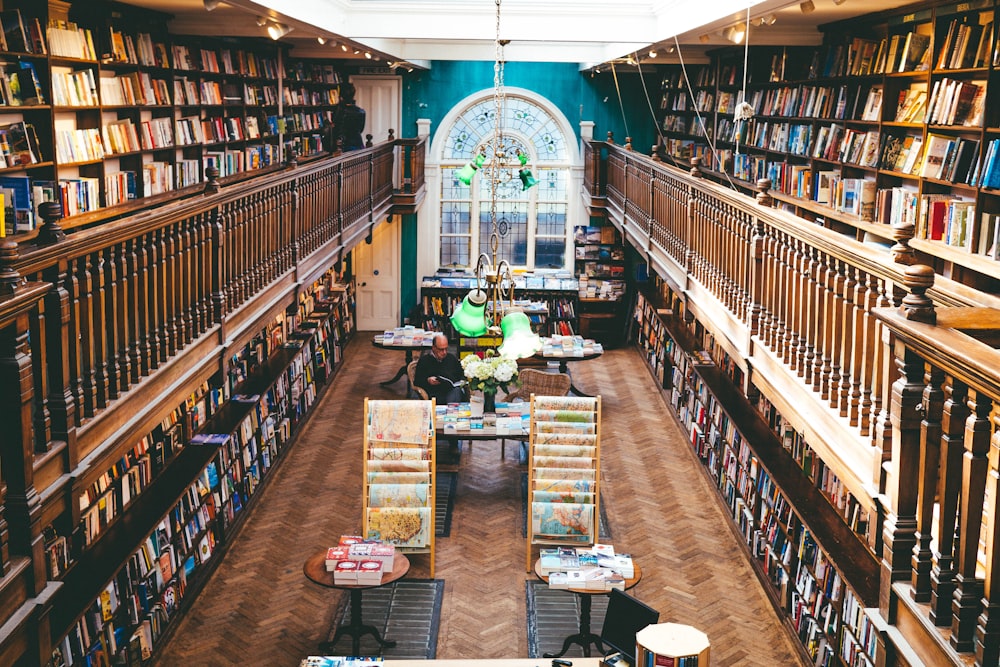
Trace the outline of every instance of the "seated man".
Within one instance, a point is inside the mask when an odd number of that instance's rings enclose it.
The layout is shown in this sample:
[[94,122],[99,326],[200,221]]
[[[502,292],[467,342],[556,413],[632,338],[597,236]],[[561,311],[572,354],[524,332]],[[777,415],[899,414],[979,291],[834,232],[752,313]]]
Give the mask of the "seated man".
[[442,333],[437,333],[433,339],[433,344],[429,353],[423,354],[418,361],[415,371],[414,378],[415,384],[425,390],[430,398],[434,398],[438,404],[443,404],[461,402],[465,400],[465,390],[460,386],[454,386],[452,382],[456,383],[464,381],[464,373],[460,362],[457,356],[449,352],[448,338]]

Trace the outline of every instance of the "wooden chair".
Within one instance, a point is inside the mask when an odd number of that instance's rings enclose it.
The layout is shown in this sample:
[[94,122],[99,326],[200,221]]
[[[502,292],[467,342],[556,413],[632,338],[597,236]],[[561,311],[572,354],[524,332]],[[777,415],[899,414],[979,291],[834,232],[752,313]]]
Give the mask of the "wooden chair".
[[415,384],[415,374],[418,361],[414,360],[408,364],[407,369],[408,382],[409,386],[410,398],[416,398],[428,401],[429,397],[425,390]]
[[[568,394],[571,386],[571,377],[565,373],[552,373],[531,368],[524,368],[519,373],[520,386],[505,396],[505,401],[510,402],[519,398],[527,403],[533,394],[539,396],[564,396]],[[505,449],[506,439],[501,439],[501,458],[505,456]]]

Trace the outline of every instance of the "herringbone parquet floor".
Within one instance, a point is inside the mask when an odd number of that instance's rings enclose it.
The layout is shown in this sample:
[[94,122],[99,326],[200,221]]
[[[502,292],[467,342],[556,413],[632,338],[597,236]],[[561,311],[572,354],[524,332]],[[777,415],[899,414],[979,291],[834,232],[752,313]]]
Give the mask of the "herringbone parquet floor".
[[[363,398],[399,398],[404,393],[404,381],[384,389],[377,382],[393,375],[403,355],[376,350],[362,333],[349,346],[343,367],[273,478],[214,574],[158,657],[158,666],[244,665],[295,666],[325,638],[340,603],[339,592],[313,585],[301,573],[306,557],[332,544],[339,535],[361,530],[361,454]],[[598,360],[576,364],[571,368],[577,387],[603,395],[602,495],[615,548],[633,553],[643,567],[644,579],[631,593],[661,611],[661,621],[685,622],[706,631],[712,644],[712,665],[791,666],[803,664],[749,566],[681,430],[670,417],[639,355],[633,349],[611,350]],[[499,444],[482,441],[463,453],[450,537],[438,539],[435,577],[445,581],[437,658],[498,658],[527,656],[524,580],[525,541],[521,532],[521,504],[516,444],[508,443],[506,459],[501,459]],[[428,578],[427,556],[413,556],[410,577]]]

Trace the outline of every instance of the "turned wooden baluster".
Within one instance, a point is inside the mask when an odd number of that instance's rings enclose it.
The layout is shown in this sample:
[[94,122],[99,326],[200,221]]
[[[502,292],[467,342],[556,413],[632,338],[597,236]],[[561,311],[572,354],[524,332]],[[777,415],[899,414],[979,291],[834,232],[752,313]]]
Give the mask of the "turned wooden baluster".
[[989,417],[993,404],[989,397],[977,393],[970,396],[968,403],[970,414],[965,423],[962,494],[959,512],[960,520],[956,557],[955,591],[953,595],[953,615],[950,639],[951,646],[959,651],[972,651],[974,647],[974,636],[984,590],[984,580],[976,576],[978,550],[986,488],[986,479],[989,468],[988,454],[990,447],[990,422]]
[[802,360],[804,355],[806,306],[805,301],[805,290],[806,272],[808,261],[805,244],[795,239],[791,245],[792,255],[790,282],[791,317],[789,337],[789,370],[796,372],[800,377],[803,373]]
[[[45,334],[48,328],[47,322],[49,318],[45,305],[47,300],[43,299],[36,315],[29,318],[29,339],[32,343],[32,366],[33,403],[32,418],[33,450],[39,454],[51,450],[51,421],[48,403],[48,341]],[[53,316],[58,318],[58,310]]]
[[883,526],[883,543],[881,565],[880,610],[884,617],[890,617],[891,582],[911,579],[911,559],[915,544],[917,496],[917,485],[912,481],[918,479],[920,454],[922,396],[924,388],[924,360],[916,353],[897,339],[894,343],[895,362],[900,372],[900,378],[893,384],[890,416],[892,427],[891,456],[891,477],[887,491],[890,502],[890,511]]
[[299,239],[306,227],[303,221],[304,216],[308,214],[315,214],[314,202],[310,199],[308,209],[303,205],[300,181],[302,179],[295,179],[289,185],[290,189],[287,220],[284,226],[282,237],[279,242],[279,273],[298,264],[301,250],[299,243]]
[[118,247],[111,245],[102,251],[101,273],[103,300],[103,328],[106,334],[104,352],[106,363],[108,382],[108,400],[117,399],[123,389],[121,384],[124,373],[119,355],[122,329],[122,314],[119,305],[120,286],[118,276]]
[[776,237],[779,244],[775,261],[777,265],[777,306],[775,314],[775,352],[780,359],[787,362],[787,341],[788,329],[790,268],[788,238],[786,234],[782,233]]
[[940,461],[941,422],[943,407],[943,392],[941,387],[944,377],[943,371],[931,366],[926,374],[921,406],[923,415],[920,425],[920,446],[917,484],[918,492],[915,541],[911,567],[911,595],[917,602],[929,602],[931,597],[930,575],[932,566],[931,542],[934,506],[938,484],[938,468]]
[[85,417],[94,417],[98,402],[97,397],[96,358],[94,329],[93,280],[91,273],[91,255],[87,254],[75,261],[79,277],[78,281],[80,294],[79,307],[80,338],[79,343],[81,350],[81,385],[82,401]]
[[[45,335],[41,338],[45,343],[45,366],[47,374],[48,398],[48,411],[51,421],[51,439],[63,441],[68,444],[70,465],[77,463],[76,440],[76,407],[70,379],[71,360],[70,351],[76,349],[71,326],[69,276],[67,260],[61,259],[47,268],[43,275],[44,279],[52,284],[52,289],[45,295]],[[43,447],[48,450],[48,442]]]
[[180,347],[182,348],[193,340],[194,324],[193,319],[195,315],[191,308],[195,301],[194,294],[194,256],[196,249],[190,227],[191,220],[189,218],[176,222],[175,226],[178,242],[178,278],[177,289]]
[[876,318],[871,314],[876,302],[876,294],[872,288],[875,276],[859,271],[858,292],[856,299],[859,321],[858,328],[861,339],[859,347],[860,367],[858,375],[859,381],[859,397],[857,422],[851,424],[858,425],[861,436],[868,436],[871,423],[873,368],[873,362],[878,344],[875,334]]
[[154,361],[150,368],[156,368],[168,358],[167,341],[163,324],[166,320],[164,312],[165,300],[164,296],[165,284],[165,277],[163,259],[162,230],[156,230],[149,233],[145,241],[150,290],[147,298],[149,319],[151,355]]
[[978,619],[975,642],[975,651],[978,665],[983,666],[1000,664],[1000,575],[1000,504],[1000,472],[994,464],[1000,460],[1000,416],[993,414],[992,423],[991,454],[988,458],[994,462],[988,471],[986,496],[988,504],[986,508],[987,522],[985,541],[985,569],[984,594],[982,601],[982,611]]
[[766,232],[764,250],[764,272],[766,277],[764,287],[764,297],[765,307],[763,311],[762,330],[762,336],[765,345],[774,352],[777,348],[777,315],[780,297],[779,286],[779,278],[780,268],[777,258],[779,243],[775,229],[767,227]]
[[[871,430],[872,444],[877,451],[885,451],[886,435],[887,431],[889,398],[892,383],[895,379],[895,367],[891,361],[892,354],[888,346],[882,343],[882,337],[886,327],[879,321],[875,325],[875,354],[872,360],[873,375],[872,408],[873,421]],[[880,280],[875,283],[877,294],[875,308],[888,307],[892,304],[889,294],[891,288],[889,283]]]
[[127,263],[125,277],[125,281],[129,288],[125,305],[128,316],[127,322],[128,326],[127,338],[130,342],[127,352],[131,371],[129,378],[130,383],[134,384],[139,382],[140,378],[148,373],[148,369],[142,348],[145,341],[145,311],[142,302],[144,297],[140,295],[140,290],[145,290],[145,285],[140,282],[142,243],[142,237],[138,237],[127,242],[126,251]]
[[764,261],[764,250],[765,246],[764,225],[759,219],[755,219],[749,248],[748,305],[747,318],[750,336],[762,337],[765,315],[765,291],[767,276]]
[[845,263],[841,260],[831,258],[833,272],[833,289],[830,296],[831,338],[829,382],[823,388],[823,398],[827,400],[830,408],[837,408],[839,400],[839,389],[842,377],[842,364],[843,343],[845,336],[843,314],[845,310],[845,300],[844,296],[846,283],[845,272]]
[[841,417],[847,417],[849,413],[849,405],[851,389],[856,374],[854,366],[856,357],[855,342],[856,335],[855,308],[856,285],[853,268],[845,262],[842,266],[844,275],[842,310],[841,309],[839,327],[842,336],[840,352],[840,363],[841,375],[839,389],[839,412]]
[[952,605],[955,586],[955,565],[956,531],[959,502],[962,492],[965,422],[969,416],[968,405],[968,386],[949,376],[943,388],[944,398],[941,423],[941,439],[937,489],[938,519],[934,527],[937,550],[931,573],[931,594],[929,618],[937,626],[950,627],[952,622]]

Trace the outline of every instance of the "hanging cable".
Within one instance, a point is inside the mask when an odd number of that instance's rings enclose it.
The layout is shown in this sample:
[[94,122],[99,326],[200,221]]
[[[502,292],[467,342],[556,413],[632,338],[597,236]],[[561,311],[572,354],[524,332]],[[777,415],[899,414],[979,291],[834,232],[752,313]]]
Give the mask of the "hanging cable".
[[734,130],[735,154],[740,155],[739,147],[741,135],[740,126],[741,122],[747,123],[754,117],[754,110],[747,100],[748,57],[749,51],[750,19],[750,8],[748,5],[747,10],[744,40],[745,50],[744,48],[743,80],[740,100],[734,111]]
[[[692,85],[690,81],[677,36],[674,36],[674,40],[685,83],[691,103],[696,115],[697,120],[701,127],[714,159],[718,162],[718,152],[715,145],[713,137],[708,133],[702,116],[697,104]],[[732,180],[726,170],[722,168],[721,172],[733,190],[739,191],[738,187]]]
[[623,121],[625,128],[626,138],[631,136],[629,131],[627,119],[625,115],[623,103],[618,79],[614,61],[612,61],[611,64],[612,72]]
[[644,94],[646,98],[647,105],[654,120],[654,126],[656,129],[659,140],[659,145],[663,146],[664,138],[660,125],[657,121],[655,112],[652,105],[648,90],[646,86],[641,68],[641,63],[637,54],[635,56],[637,69]]

